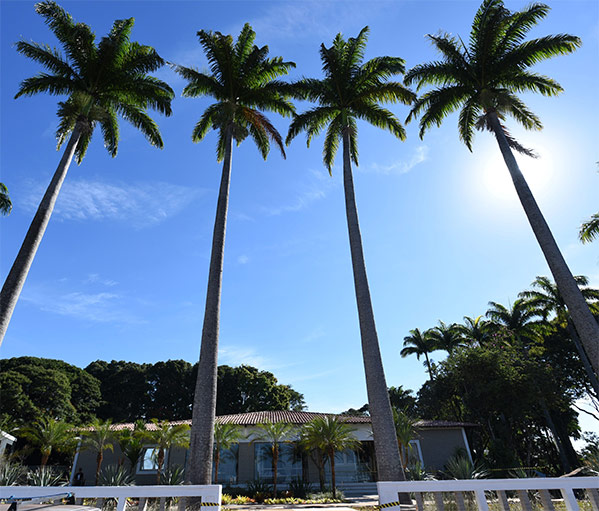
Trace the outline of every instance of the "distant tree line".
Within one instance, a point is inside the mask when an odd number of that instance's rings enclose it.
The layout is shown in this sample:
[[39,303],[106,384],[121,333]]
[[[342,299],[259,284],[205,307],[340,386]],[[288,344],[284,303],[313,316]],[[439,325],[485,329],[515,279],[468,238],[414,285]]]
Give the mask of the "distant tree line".
[[[139,419],[177,420],[190,418],[197,370],[197,366],[182,360],[171,360],[149,364],[121,361],[95,361],[83,369],[59,360],[30,357],[0,359],[0,421],[16,426],[49,417],[75,424],[87,424],[95,419],[110,420],[114,422],[133,422]],[[218,383],[217,414],[222,415],[264,410],[300,410],[305,408],[303,395],[287,385],[280,384],[272,373],[245,365],[234,367],[223,365],[218,367]]]

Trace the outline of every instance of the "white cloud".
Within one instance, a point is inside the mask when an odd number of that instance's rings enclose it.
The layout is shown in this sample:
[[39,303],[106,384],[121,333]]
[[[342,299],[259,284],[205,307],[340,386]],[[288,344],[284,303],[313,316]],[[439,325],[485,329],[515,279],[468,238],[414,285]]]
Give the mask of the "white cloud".
[[263,207],[262,209],[268,216],[277,216],[283,213],[290,212],[296,212],[304,209],[314,202],[326,197],[326,192],[319,188],[315,188],[306,191],[295,198],[294,201],[289,204],[278,207]]
[[99,274],[95,273],[90,273],[87,277],[83,283],[90,284],[101,284],[108,287],[112,287],[118,285],[118,282],[110,279],[106,279],[102,278]]
[[[66,220],[99,220],[125,221],[138,228],[156,224],[176,215],[192,202],[203,191],[161,182],[137,184],[117,184],[79,179],[65,182],[56,203],[53,216]],[[43,185],[33,185],[30,193],[24,197],[22,204],[28,211],[35,211],[44,192]]]
[[254,366],[263,370],[269,370],[273,368],[273,364],[264,356],[257,354],[256,350],[245,346],[228,345],[219,347],[219,364],[225,364],[233,366],[246,365]]
[[365,172],[373,172],[385,175],[398,174],[404,174],[410,172],[414,167],[428,159],[429,148],[425,144],[417,147],[409,161],[402,161],[404,160],[397,161],[389,165],[380,165],[376,163],[372,163],[370,166],[365,168]]
[[246,255],[240,255],[237,259],[237,261],[238,263],[243,265],[248,263],[249,261],[249,257]]
[[138,324],[144,322],[127,312],[125,306],[126,300],[120,294],[104,292],[94,293],[72,292],[60,292],[52,289],[37,287],[24,292],[21,297],[23,301],[35,306],[44,311],[94,322],[106,322],[117,323]]

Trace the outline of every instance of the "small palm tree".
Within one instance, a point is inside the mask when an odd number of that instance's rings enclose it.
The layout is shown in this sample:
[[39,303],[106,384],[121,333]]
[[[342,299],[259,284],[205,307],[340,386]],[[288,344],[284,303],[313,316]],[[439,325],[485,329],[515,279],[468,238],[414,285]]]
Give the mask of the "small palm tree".
[[579,238],[582,243],[588,243],[594,240],[599,237],[599,213],[597,213],[592,215],[590,219],[582,224],[579,233]]
[[113,429],[111,420],[102,421],[97,418],[90,426],[89,430],[83,432],[83,439],[82,448],[91,450],[96,452],[96,462],[95,485],[97,485],[103,459],[103,454],[105,450],[114,451],[114,446],[113,441],[115,437],[115,433]]
[[539,315],[539,311],[534,308],[525,300],[520,298],[516,300],[510,309],[496,302],[489,302],[490,307],[486,314],[491,321],[491,325],[507,329],[511,335],[525,346],[538,342],[542,339],[541,335],[545,328],[544,322],[538,320]]
[[152,422],[154,429],[147,431],[146,437],[149,442],[155,445],[155,453],[157,468],[157,484],[160,484],[162,471],[164,464],[166,452],[174,447],[178,447],[189,448],[189,431],[190,427],[186,424],[171,424],[167,422],[163,422],[153,419]]
[[[144,450],[148,433],[144,422],[140,420],[135,422],[133,430],[126,429],[119,432],[117,438],[120,449],[126,459],[128,458],[132,471],[139,461]],[[118,464],[122,466],[124,459]]]
[[268,156],[271,140],[277,145],[285,158],[284,147],[281,136],[261,110],[272,111],[285,116],[293,113],[293,107],[285,97],[286,85],[275,79],[296,66],[293,62],[284,62],[281,57],[267,58],[269,48],[254,46],[255,34],[250,25],[246,23],[235,43],[232,36],[200,30],[197,34],[209,62],[210,74],[186,67],[173,64],[173,68],[190,83],[183,90],[183,96],[194,97],[209,95],[217,101],[207,108],[192,131],[192,140],[199,143],[212,128],[218,132],[217,161],[223,161],[223,166],[214,227],[198,373],[194,398],[191,435],[191,450],[187,478],[191,484],[210,484],[212,475],[213,439],[216,404],[218,342],[224,249],[232,159],[233,142],[241,143],[248,135],[253,139],[264,159]]
[[409,460],[409,453],[412,448],[411,441],[419,437],[418,436],[416,425],[419,420],[413,417],[405,410],[394,408],[393,410],[394,422],[403,466],[405,471],[407,469]]
[[0,345],[3,340],[20,293],[48,223],[64,180],[74,155],[81,164],[95,128],[99,123],[104,138],[105,146],[112,156],[116,156],[119,142],[118,121],[119,115],[141,131],[152,145],[160,148],[164,145],[157,126],[147,113],[147,109],[151,108],[170,116],[173,91],[166,83],[147,74],[160,68],[165,63],[153,48],[129,40],[134,23],[134,18],[115,21],[109,34],[96,45],[95,35],[87,24],[75,22],[70,15],[53,1],[44,1],[35,5],[36,12],[42,16],[64,48],[66,58],[56,49],[38,43],[19,41],[16,46],[18,52],[42,65],[49,71],[23,81],[15,98],[42,93],[68,96],[67,100],[59,102],[57,135],[59,148],[68,139],[63,156],[33,219],[24,241],[10,270],[0,293]]
[[72,425],[68,423],[56,420],[52,418],[41,418],[29,426],[23,428],[19,431],[20,435],[29,441],[38,448],[41,454],[41,466],[45,467],[52,452],[73,452],[76,448],[78,440]]
[[380,480],[402,480],[403,474],[394,430],[392,414],[381,357],[365,264],[352,175],[352,162],[358,165],[357,120],[364,120],[377,127],[384,129],[402,141],[406,138],[405,129],[396,117],[388,110],[380,106],[381,102],[401,103],[410,104],[416,96],[399,82],[390,81],[391,77],[402,74],[405,69],[403,58],[384,56],[363,62],[369,28],[365,26],[356,38],[345,39],[338,33],[329,49],[322,43],[320,50],[324,79],[305,78],[294,84],[294,94],[299,98],[315,102],[317,106],[301,114],[294,116],[286,138],[287,144],[302,131],[306,131],[308,143],[326,127],[323,155],[324,163],[330,174],[341,141],[343,156],[343,176],[347,223],[365,370],[369,408],[371,414]]
[[216,423],[214,431],[214,447],[215,451],[214,460],[214,483],[218,485],[218,474],[220,458],[220,453],[221,449],[228,450],[243,437],[239,425],[228,423]]
[[333,489],[333,498],[337,498],[337,493],[335,479],[335,453],[349,449],[360,449],[360,443],[354,435],[355,429],[341,419],[332,415],[328,415],[324,417],[317,417],[305,425],[302,430],[302,444],[306,449],[310,450],[314,449],[319,450],[328,456],[331,467],[331,485]]
[[428,36],[443,58],[437,61],[416,66],[405,75],[405,82],[409,85],[416,82],[419,89],[427,84],[436,87],[422,95],[415,103],[407,121],[420,114],[420,137],[431,127],[440,125],[445,117],[461,108],[458,123],[460,138],[471,151],[474,129],[486,129],[494,134],[527,217],[570,313],[596,373],[599,373],[599,327],[584,299],[534,198],[513,154],[512,149],[529,156],[535,154],[516,141],[509,133],[503,123],[508,114],[527,129],[542,129],[541,121],[516,95],[521,92],[536,92],[548,96],[554,96],[564,90],[554,79],[531,72],[529,68],[543,60],[575,51],[581,44],[580,38],[572,35],[562,34],[525,40],[527,33],[549,13],[549,6],[539,3],[534,3],[520,11],[512,12],[505,8],[502,0],[484,0],[474,17],[468,46],[460,39],[444,34]]
[[5,184],[0,182],[0,215],[9,215],[12,209],[12,204],[7,187],[6,188]]
[[277,495],[277,475],[279,454],[280,450],[279,445],[281,442],[288,441],[295,428],[292,424],[281,422],[274,423],[267,421],[257,425],[259,429],[256,434],[256,439],[271,443],[272,466],[273,472],[273,492],[275,499]]
[[406,357],[415,354],[419,361],[421,355],[424,355],[427,369],[429,373],[430,380],[434,382],[434,374],[430,359],[428,355],[437,349],[433,339],[430,334],[430,329],[422,333],[417,327],[416,329],[410,330],[410,335],[405,337],[404,336],[403,348],[400,352],[401,357]]

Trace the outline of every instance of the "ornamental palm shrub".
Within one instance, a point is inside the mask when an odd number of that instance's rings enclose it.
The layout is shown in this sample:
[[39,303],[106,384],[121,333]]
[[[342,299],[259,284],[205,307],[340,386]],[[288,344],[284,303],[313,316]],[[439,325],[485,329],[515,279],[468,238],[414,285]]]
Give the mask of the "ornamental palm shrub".
[[338,34],[329,48],[321,43],[320,54],[324,79],[305,78],[295,83],[293,93],[298,98],[311,101],[317,105],[303,113],[294,116],[286,138],[287,144],[304,130],[307,135],[307,143],[326,129],[323,153],[324,163],[330,174],[341,141],[343,156],[343,176],[347,223],[360,329],[368,398],[373,430],[379,480],[400,480],[404,478],[394,429],[392,413],[384,374],[366,270],[356,204],[351,163],[358,164],[358,120],[363,120],[390,133],[400,140],[405,140],[405,129],[394,114],[379,104],[389,102],[410,104],[416,96],[399,82],[391,81],[392,77],[405,72],[404,60],[398,57],[382,56],[363,62],[369,29],[365,26],[355,38],[344,39],[342,34]]
[[415,83],[420,90],[424,85],[434,87],[418,98],[408,117],[408,122],[420,115],[420,137],[433,126],[439,126],[448,115],[459,109],[458,130],[460,138],[471,151],[475,129],[489,131],[494,134],[526,215],[568,309],[595,372],[599,374],[599,327],[587,305],[542,213],[518,165],[512,150],[532,157],[535,153],[523,146],[506,130],[505,121],[508,116],[527,129],[541,130],[543,124],[518,96],[519,92],[533,92],[553,97],[564,90],[554,79],[530,71],[534,64],[555,56],[569,54],[581,46],[581,40],[574,35],[560,34],[526,40],[527,33],[549,14],[549,6],[536,2],[519,11],[512,12],[505,8],[502,0],[484,0],[474,17],[468,43],[448,34],[427,35],[442,57],[436,61],[418,65],[406,73],[405,82],[409,85]]
[[216,32],[200,30],[197,34],[208,61],[210,72],[201,72],[196,69],[172,64],[174,70],[189,82],[182,94],[188,97],[212,96],[215,100],[204,112],[192,131],[192,140],[199,143],[212,129],[218,133],[217,161],[224,161],[214,226],[199,363],[193,405],[190,457],[187,476],[191,484],[210,484],[212,476],[213,441],[216,406],[218,344],[224,249],[232,162],[233,141],[239,144],[249,136],[253,140],[264,159],[269,155],[271,141],[276,144],[285,158],[282,137],[262,111],[270,111],[286,116],[293,112],[293,107],[286,97],[287,85],[276,79],[295,67],[294,62],[286,62],[280,57],[268,58],[268,46],[259,47],[254,44],[256,34],[247,23],[235,42],[232,36]]
[[35,5],[35,10],[44,20],[63,47],[64,54],[44,44],[22,41],[15,43],[19,53],[41,64],[47,71],[22,81],[15,98],[43,93],[67,96],[66,100],[58,102],[58,126],[56,134],[59,148],[66,142],[66,147],[57,169],[44,195],[20,249],[0,292],[0,345],[3,340],[15,306],[48,223],[62,185],[73,158],[81,164],[95,128],[100,126],[105,145],[112,157],[116,157],[119,140],[118,116],[120,116],[142,132],[151,145],[162,148],[163,143],[157,124],[146,114],[149,108],[166,115],[171,115],[172,89],[164,82],[148,74],[160,68],[165,63],[154,49],[130,40],[134,18],[116,20],[109,34],[96,43],[94,34],[88,25],[76,21],[54,1],[43,1]]

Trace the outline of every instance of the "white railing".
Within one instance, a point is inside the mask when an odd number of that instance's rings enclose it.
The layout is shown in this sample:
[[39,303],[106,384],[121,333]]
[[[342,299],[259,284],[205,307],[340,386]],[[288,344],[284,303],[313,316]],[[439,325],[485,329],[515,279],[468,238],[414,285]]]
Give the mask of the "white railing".
[[96,507],[101,508],[105,500],[111,498],[117,500],[116,511],[124,511],[128,498],[139,499],[137,511],[145,511],[148,498],[159,498],[160,511],[165,511],[167,498],[179,497],[178,510],[185,511],[186,498],[201,498],[202,511],[220,511],[222,485],[157,485],[153,486],[91,486],[57,487],[8,486],[0,487],[0,500],[37,498],[48,497],[58,494],[71,493],[74,497],[77,504],[81,503],[82,499],[96,499]]
[[540,499],[542,507],[547,511],[555,511],[554,501],[549,490],[560,493],[567,511],[577,511],[581,509],[574,490],[578,490],[579,495],[584,492],[590,502],[591,511],[599,511],[599,477],[571,477],[567,478],[486,479],[472,480],[412,481],[398,482],[378,482],[379,504],[386,508],[399,507],[400,494],[413,494],[418,511],[424,511],[424,494],[432,494],[437,511],[444,511],[445,506],[443,494],[451,494],[451,498],[455,503],[458,511],[466,511],[464,493],[469,496],[473,494],[479,511],[489,511],[489,504],[498,511],[511,511],[508,496],[512,495],[518,499],[522,511],[532,511],[531,492]]

